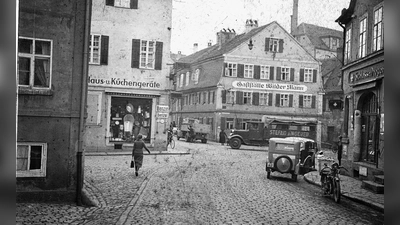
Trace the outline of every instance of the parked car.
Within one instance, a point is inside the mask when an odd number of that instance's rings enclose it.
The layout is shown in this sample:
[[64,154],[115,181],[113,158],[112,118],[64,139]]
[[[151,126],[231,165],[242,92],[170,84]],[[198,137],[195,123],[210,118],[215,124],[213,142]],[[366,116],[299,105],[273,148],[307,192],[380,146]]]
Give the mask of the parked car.
[[247,122],[247,127],[249,128],[245,130],[237,129],[232,129],[230,135],[228,136],[229,140],[228,142],[231,148],[235,149],[239,149],[243,143],[243,145],[263,146],[267,146],[268,144],[269,131],[268,129],[263,122]]
[[[201,140],[202,143],[207,143],[207,135],[212,132],[211,131],[211,125],[207,124],[194,123],[182,124],[178,130],[177,131],[177,140],[184,137],[187,142],[193,142],[197,140]],[[190,134],[189,130],[189,126],[193,126],[192,127],[194,131],[192,137]]]
[[315,141],[311,139],[298,137],[288,137],[286,138],[270,138],[269,143],[268,158],[266,164],[267,178],[270,179],[272,172],[277,171],[281,173],[290,173],[292,177],[292,180],[297,181],[297,174],[304,174],[310,171],[315,170],[315,157],[318,150],[317,145]]

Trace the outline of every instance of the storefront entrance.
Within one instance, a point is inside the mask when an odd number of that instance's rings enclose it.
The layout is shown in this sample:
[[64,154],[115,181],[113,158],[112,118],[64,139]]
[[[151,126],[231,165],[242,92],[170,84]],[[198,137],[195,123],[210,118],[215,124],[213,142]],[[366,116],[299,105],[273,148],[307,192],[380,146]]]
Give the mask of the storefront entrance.
[[373,163],[377,163],[377,153],[379,141],[379,125],[378,108],[378,104],[376,95],[372,92],[369,92],[362,95],[360,99],[361,122],[362,124],[361,131],[361,161]]

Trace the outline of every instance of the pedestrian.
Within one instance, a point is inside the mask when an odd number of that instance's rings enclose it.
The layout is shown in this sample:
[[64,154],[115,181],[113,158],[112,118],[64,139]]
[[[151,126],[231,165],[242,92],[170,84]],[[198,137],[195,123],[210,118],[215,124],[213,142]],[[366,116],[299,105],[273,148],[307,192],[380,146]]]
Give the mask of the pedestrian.
[[138,176],[138,172],[141,167],[142,167],[143,159],[143,148],[146,149],[149,154],[150,154],[150,152],[149,150],[142,139],[142,135],[140,133],[137,137],[137,138],[133,145],[132,156],[135,166],[135,175]]
[[342,136],[339,136],[338,139],[338,146],[337,157],[339,165],[340,167],[341,163],[342,153],[343,149],[342,140]]
[[219,136],[219,143],[220,141],[221,145],[224,145],[226,142],[226,138],[227,140],[226,134],[224,130],[224,129],[221,128],[221,130]]

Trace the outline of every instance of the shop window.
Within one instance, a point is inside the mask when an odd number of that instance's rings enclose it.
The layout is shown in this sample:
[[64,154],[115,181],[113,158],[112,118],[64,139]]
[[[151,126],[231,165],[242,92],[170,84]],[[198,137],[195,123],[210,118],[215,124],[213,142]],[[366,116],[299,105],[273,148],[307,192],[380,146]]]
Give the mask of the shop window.
[[17,177],[46,177],[47,148],[47,143],[17,143],[16,164],[17,173],[16,174]]
[[148,143],[150,142],[151,134],[151,127],[152,99],[138,98],[111,97],[110,134],[110,142],[132,142],[140,133],[143,137],[143,140]]
[[138,0],[106,0],[106,4],[107,6],[111,6],[123,8],[138,9]]

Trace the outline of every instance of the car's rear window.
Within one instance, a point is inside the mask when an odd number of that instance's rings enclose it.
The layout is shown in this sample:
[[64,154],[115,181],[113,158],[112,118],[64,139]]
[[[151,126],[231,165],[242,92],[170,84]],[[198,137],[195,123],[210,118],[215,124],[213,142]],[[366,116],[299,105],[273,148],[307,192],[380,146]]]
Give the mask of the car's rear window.
[[294,151],[294,146],[293,144],[277,143],[276,144],[276,148],[275,148],[276,150],[287,151]]

